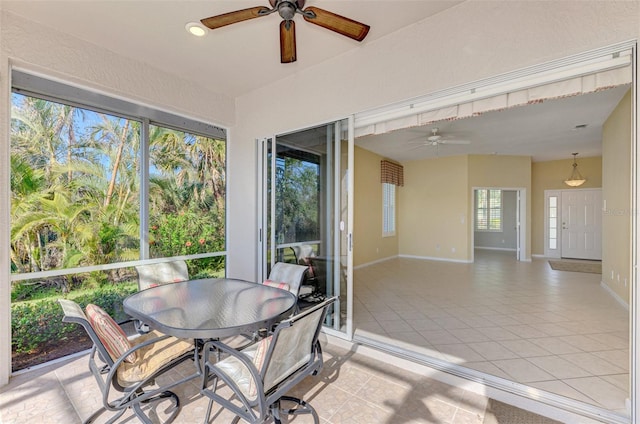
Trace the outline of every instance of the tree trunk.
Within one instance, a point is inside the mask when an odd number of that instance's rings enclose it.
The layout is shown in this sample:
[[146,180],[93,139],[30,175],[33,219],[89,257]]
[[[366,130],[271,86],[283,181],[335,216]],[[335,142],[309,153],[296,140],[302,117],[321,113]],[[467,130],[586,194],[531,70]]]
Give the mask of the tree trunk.
[[116,157],[114,161],[112,173],[104,203],[104,207],[109,206],[115,187],[119,165],[122,159],[122,155],[127,137],[128,130],[129,126],[129,121],[126,121],[126,123],[122,130],[122,133],[120,137],[120,142],[117,150]]

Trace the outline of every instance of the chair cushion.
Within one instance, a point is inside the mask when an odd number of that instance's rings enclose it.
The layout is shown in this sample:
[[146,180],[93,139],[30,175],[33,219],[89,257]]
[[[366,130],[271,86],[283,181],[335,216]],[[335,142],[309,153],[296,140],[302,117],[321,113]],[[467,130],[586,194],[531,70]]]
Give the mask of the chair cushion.
[[[119,325],[104,310],[98,306],[90,303],[86,308],[86,315],[92,327],[103,344],[113,361],[117,361],[122,355],[132,347],[126,335]],[[131,363],[135,363],[137,358],[135,352],[128,355],[124,361]]]
[[[255,400],[257,393],[257,386],[248,369],[242,362],[233,356],[230,356],[215,364],[214,366],[231,378],[238,386],[246,398],[250,400]],[[259,372],[260,372],[265,360],[266,356],[272,337],[269,336],[239,352],[249,357]]]
[[[141,348],[136,351],[138,360],[134,363],[122,363],[117,372],[118,383],[123,387],[127,387],[149,378],[160,369],[169,364],[174,360],[193,350],[195,344],[190,340],[180,339],[173,337],[165,339]],[[163,336],[163,334],[153,330],[148,333],[133,339],[132,342],[134,346],[145,342],[151,339]]]
[[263,285],[267,285],[273,287],[281,289],[288,291],[290,290],[290,286],[288,283],[282,282],[276,282],[268,279],[263,282]]

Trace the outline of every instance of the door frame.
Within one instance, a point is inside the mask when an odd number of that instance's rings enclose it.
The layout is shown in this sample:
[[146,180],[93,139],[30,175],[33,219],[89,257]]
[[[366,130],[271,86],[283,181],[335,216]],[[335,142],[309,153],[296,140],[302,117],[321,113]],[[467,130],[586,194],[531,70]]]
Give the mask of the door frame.
[[[397,128],[421,124],[434,115],[425,115],[460,105],[471,105],[473,101],[506,95],[537,86],[564,81],[578,76],[593,75],[609,69],[616,69],[618,61],[627,56],[626,66],[632,66],[632,88],[631,159],[631,211],[640,211],[640,149],[638,145],[638,136],[640,132],[640,110],[638,103],[640,96],[640,68],[638,67],[637,38],[617,44],[607,46],[484,79],[383,106],[356,114],[356,128],[358,136],[384,132],[393,125]],[[634,212],[631,217],[632,223],[631,259],[632,271],[630,285],[630,401],[628,407],[632,423],[640,420],[640,328],[640,292],[638,286],[640,279],[640,213]],[[580,407],[564,402],[571,399],[565,396],[554,396],[550,404],[573,412],[579,411]],[[524,391],[516,391],[510,386],[510,391],[526,398],[535,399],[530,390]],[[522,260],[531,261],[531,251],[524,250]],[[491,389],[500,385],[486,380],[484,384]],[[521,229],[527,229],[525,220],[520,222]],[[526,209],[522,209],[521,217],[526,219]],[[521,239],[521,246],[526,246],[526,241]],[[473,241],[473,230],[469,239]],[[408,354],[403,348],[401,354]],[[470,248],[472,259],[474,250]],[[599,416],[597,410],[595,416]]]
[[[558,259],[562,258],[562,230],[561,226],[562,216],[562,195],[565,193],[580,191],[599,191],[602,193],[602,187],[597,187],[593,188],[569,189],[545,190],[544,193],[544,257]],[[557,210],[558,225],[557,248],[553,249],[549,248],[550,227],[549,226],[549,198],[553,196],[558,196],[558,212]],[[602,233],[602,224],[600,229]]]
[[[354,116],[350,115],[344,118],[331,120],[289,131],[256,139],[256,196],[257,210],[256,281],[263,281],[267,276],[266,251],[268,247],[266,229],[268,228],[267,215],[263,212],[269,203],[271,210],[270,216],[275,216],[275,192],[271,190],[270,200],[267,194],[268,173],[267,154],[269,148],[275,149],[278,137],[326,125],[337,123],[346,123],[346,127],[336,125],[334,139],[342,145],[344,141],[341,136],[346,134],[346,149],[347,157],[345,174],[341,175],[343,160],[341,156],[344,152],[343,148],[330,150],[334,158],[334,172],[331,178],[334,189],[334,210],[324,211],[335,216],[336,228],[331,229],[334,233],[334,243],[332,247],[337,263],[345,256],[346,273],[346,299],[341,299],[336,303],[339,312],[341,303],[346,305],[346,316],[343,323],[344,331],[324,326],[323,331],[339,338],[351,341],[353,337],[353,247],[354,171]],[[341,221],[337,205],[342,203],[346,195],[346,222]],[[275,182],[275,155],[271,156],[271,179]],[[335,266],[333,270],[335,278],[338,278],[339,267]],[[275,247],[275,234],[271,233],[271,245]]]
[[498,189],[502,191],[512,191],[516,192],[516,227],[516,260],[530,262],[531,258],[526,255],[527,250],[526,248],[528,240],[527,237],[527,226],[526,213],[527,207],[526,203],[527,195],[526,196],[527,189],[523,187],[504,187],[474,186],[471,190],[471,219],[469,219],[470,227],[470,248],[471,262],[475,262],[475,191],[482,189]]

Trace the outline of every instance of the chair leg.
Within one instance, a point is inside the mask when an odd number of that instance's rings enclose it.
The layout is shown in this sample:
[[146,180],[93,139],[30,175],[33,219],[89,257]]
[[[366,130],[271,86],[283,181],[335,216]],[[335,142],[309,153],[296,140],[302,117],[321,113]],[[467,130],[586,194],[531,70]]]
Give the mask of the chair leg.
[[[298,398],[287,396],[282,396],[277,403],[277,410],[274,410],[274,419],[276,422],[276,424],[280,424],[280,413],[285,413],[283,414],[290,415],[311,414],[314,420],[314,424],[319,424],[319,418],[314,408],[308,403]],[[289,409],[281,409],[281,401],[287,401],[292,402],[300,406]]]
[[[206,389],[210,384],[212,387],[211,392],[215,393],[217,387],[218,379],[217,375],[213,374],[209,376],[207,372],[206,365],[203,365],[203,380],[201,392]],[[209,422],[214,400],[209,397],[209,401],[205,417],[204,423],[206,424]],[[219,356],[220,352],[217,350],[215,355]]]
[[131,406],[136,416],[145,424],[155,424],[142,409],[142,405],[154,404],[169,399],[173,404],[170,415],[165,419],[164,424],[167,424],[173,422],[179,412],[180,402],[176,394],[170,391],[165,391],[156,396],[139,403],[135,403]]
[[208,424],[210,417],[210,416],[212,409],[213,403],[213,399],[209,399],[208,405],[205,417],[204,424]]
[[[96,411],[84,421],[83,420],[83,424],[90,424],[94,422],[99,416],[105,412],[106,412],[106,407],[102,407]],[[116,419],[120,417],[126,410],[126,409],[123,410],[118,412],[115,416]]]

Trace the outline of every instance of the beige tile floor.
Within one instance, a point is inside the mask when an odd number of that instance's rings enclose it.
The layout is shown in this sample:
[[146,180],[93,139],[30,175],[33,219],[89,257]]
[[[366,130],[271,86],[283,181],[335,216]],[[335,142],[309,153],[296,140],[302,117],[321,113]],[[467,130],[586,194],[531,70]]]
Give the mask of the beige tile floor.
[[397,340],[417,351],[469,368],[591,404],[627,416],[625,401],[629,396],[629,312],[600,285],[602,275],[552,270],[545,259],[535,259],[531,262],[517,262],[512,252],[477,250],[475,263],[469,264],[401,258],[393,259],[358,269],[354,272],[354,321],[356,336]]
[[[488,399],[483,396],[389,364],[331,344],[325,347],[325,365],[320,376],[306,378],[292,394],[303,398],[315,406],[322,424],[431,423],[467,424],[491,422],[492,412],[487,409]],[[94,378],[88,373],[87,354],[14,376],[9,385],[0,390],[0,424],[37,424],[75,424],[88,417],[102,403]],[[198,383],[187,382],[175,390],[183,403],[175,423],[201,423],[208,403],[199,393]],[[214,408],[211,422],[229,423],[233,417],[226,411]],[[193,362],[185,362],[177,369],[172,378],[192,372]],[[125,415],[118,423],[138,423],[131,415]],[[311,421],[309,416],[301,416],[291,421],[303,424]],[[99,422],[104,422],[108,415],[103,414]],[[162,418],[162,407],[155,411]]]

